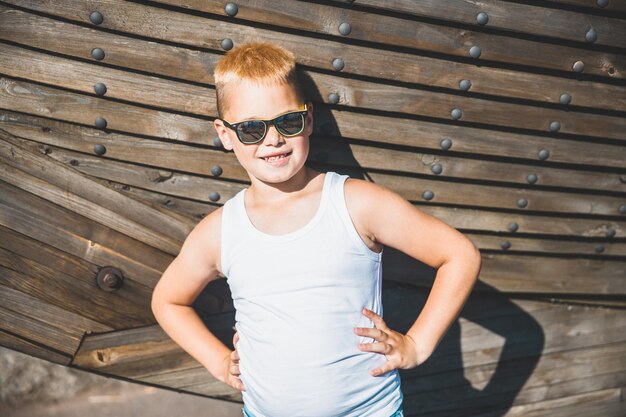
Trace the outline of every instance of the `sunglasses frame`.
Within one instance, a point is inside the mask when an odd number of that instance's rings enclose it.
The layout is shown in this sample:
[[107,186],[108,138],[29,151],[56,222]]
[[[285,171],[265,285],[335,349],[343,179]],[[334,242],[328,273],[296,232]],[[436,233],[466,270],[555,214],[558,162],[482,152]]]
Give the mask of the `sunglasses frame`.
[[[234,123],[230,123],[224,119],[219,118],[224,122],[225,126],[229,128],[235,132],[238,139],[241,143],[246,144],[255,144],[261,142],[266,136],[270,126],[273,125],[282,136],[288,137],[292,137],[301,134],[304,129],[306,125],[306,117],[308,113],[308,109],[306,103],[304,105],[304,110],[290,111],[283,113],[278,115],[272,119],[267,120],[255,119],[249,119]],[[253,142],[244,142],[240,136],[240,133],[237,129],[239,125],[245,122],[250,122],[248,121],[262,122],[265,127],[264,132],[260,139]],[[275,121],[281,117],[291,114],[295,114],[295,113],[299,114],[303,118],[302,129],[298,132],[294,134],[285,134],[276,126]]]

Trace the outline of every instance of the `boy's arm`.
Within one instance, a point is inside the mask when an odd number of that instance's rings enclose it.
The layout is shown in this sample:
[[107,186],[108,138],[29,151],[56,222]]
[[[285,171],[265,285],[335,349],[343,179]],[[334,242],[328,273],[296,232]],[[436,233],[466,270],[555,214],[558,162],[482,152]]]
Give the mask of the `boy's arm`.
[[398,194],[374,183],[358,179],[348,179],[346,185],[346,200],[350,202],[350,210],[354,212],[355,225],[363,230],[371,240],[394,248],[436,269],[437,273],[429,296],[421,313],[407,333],[415,342],[417,353],[423,360],[431,355],[449,328],[459,315],[477,279],[481,266],[481,259],[479,250],[470,240],[457,230],[444,222],[420,210]]
[[167,334],[188,353],[208,369],[210,373],[223,382],[226,382],[224,363],[225,359],[232,351],[208,330],[191,305],[207,284],[218,277],[218,264],[220,253],[221,225],[221,207],[220,207],[200,221],[187,237],[178,255],[165,271],[154,289],[151,302],[151,307],[156,320]]

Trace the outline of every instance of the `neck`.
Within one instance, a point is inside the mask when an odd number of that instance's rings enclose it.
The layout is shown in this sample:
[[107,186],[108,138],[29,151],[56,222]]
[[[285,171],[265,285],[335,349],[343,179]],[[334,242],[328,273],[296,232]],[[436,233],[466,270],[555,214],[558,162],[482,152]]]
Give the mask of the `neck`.
[[272,183],[260,180],[254,177],[250,178],[252,183],[247,192],[255,201],[278,202],[287,198],[305,192],[311,182],[320,172],[307,167],[303,166],[301,170],[288,180],[280,183]]

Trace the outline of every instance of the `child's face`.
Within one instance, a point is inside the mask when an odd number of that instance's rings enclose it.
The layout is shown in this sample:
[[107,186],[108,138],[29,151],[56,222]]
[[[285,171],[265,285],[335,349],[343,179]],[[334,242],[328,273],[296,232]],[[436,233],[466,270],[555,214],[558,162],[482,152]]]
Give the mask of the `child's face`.
[[[303,132],[298,135],[290,137],[282,137],[273,124],[269,126],[265,138],[260,142],[253,144],[243,144],[238,140],[236,132],[225,126],[221,120],[216,119],[214,124],[222,143],[226,149],[233,150],[238,160],[247,172],[254,184],[255,179],[271,183],[279,183],[287,181],[302,169],[307,158],[309,150],[309,138],[313,128],[313,106],[311,102],[307,103],[308,111]],[[279,85],[265,86],[253,84],[246,82],[239,82],[238,84],[229,86],[230,90],[228,94],[228,108],[223,118],[231,124],[246,120],[255,119],[269,120],[281,114],[291,111],[302,110],[303,103],[299,101],[293,88],[288,85]],[[266,161],[263,157],[278,153],[289,153],[284,159],[276,162]]]

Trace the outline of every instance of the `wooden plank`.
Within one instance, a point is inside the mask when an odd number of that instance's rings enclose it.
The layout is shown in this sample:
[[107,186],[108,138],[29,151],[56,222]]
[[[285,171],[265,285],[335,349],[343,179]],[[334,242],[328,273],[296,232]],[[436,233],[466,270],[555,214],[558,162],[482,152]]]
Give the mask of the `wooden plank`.
[[602,15],[615,15],[610,12],[626,12],[626,2],[618,0],[608,1],[605,7],[600,8],[597,3],[597,0],[544,0],[544,2],[549,3],[553,3],[557,8],[559,4],[560,5],[570,5],[574,6],[587,8],[592,10],[597,13],[606,12]]
[[[437,163],[442,164],[444,170],[439,176],[480,179],[499,180],[528,185],[527,175],[530,170],[538,176],[538,185],[557,185],[582,189],[617,191],[626,187],[621,175],[611,172],[580,171],[568,169],[560,169],[555,165],[529,167],[525,165],[508,162],[483,161],[476,159],[463,159],[459,157],[421,153],[413,149],[388,149],[335,140],[324,137],[316,137],[311,142],[310,159],[321,159],[323,154],[326,162],[345,166],[392,170],[432,175],[432,166]],[[42,143],[92,154],[95,144],[105,145],[106,153],[101,158],[155,165],[164,168],[216,177],[210,169],[217,164],[222,170],[221,176],[246,180],[247,175],[232,153],[226,153],[222,150],[191,148],[187,146],[111,133],[106,135],[98,130],[30,116],[7,112],[2,122],[2,128],[14,135]],[[611,147],[612,154],[626,158],[626,147]],[[572,151],[568,157],[573,161],[577,158]],[[80,135],[83,140],[76,142],[75,135]]]
[[0,157],[3,161],[2,168],[3,180],[17,184],[25,190],[35,191],[40,195],[60,205],[68,207],[80,214],[102,223],[107,226],[150,244],[169,253],[176,254],[184,237],[190,232],[190,225],[181,222],[145,204],[127,197],[109,188],[91,180],[80,172],[56,161],[51,158],[33,153],[18,145],[19,139],[0,129]]
[[[387,44],[458,57],[467,57],[469,48],[474,45],[482,45],[483,50],[480,59],[566,71],[570,72],[572,63],[579,59],[590,64],[585,66],[585,73],[622,78],[624,69],[624,58],[619,55],[539,42],[480,31],[462,30],[425,21],[416,26],[414,21],[387,15],[377,15],[356,9],[340,8],[331,8],[326,5],[300,2],[290,3],[290,7],[281,9],[279,15],[269,1],[255,0],[248,8],[243,1],[235,18],[331,36],[342,37],[338,29],[341,23],[348,22],[352,27],[347,39]],[[110,16],[110,27],[125,31],[129,30],[128,23],[120,21],[123,12],[131,15],[139,12],[130,8],[121,9],[112,1],[110,7],[100,6],[104,13]],[[178,5],[196,10],[224,14],[223,5],[217,2],[195,1],[159,0],[159,2]],[[185,26],[195,32],[195,19],[176,16],[171,12],[174,26]],[[79,15],[79,10],[68,10],[62,15],[78,19],[88,15],[86,10]],[[159,19],[162,12],[152,8],[144,8],[150,20]],[[594,63],[599,56],[613,68],[613,73],[609,75],[607,68]],[[24,6],[32,8],[32,1],[28,1]],[[62,12],[54,10],[55,15]],[[173,36],[170,29],[169,37]]]
[[[409,114],[451,120],[450,112],[454,109],[462,109],[461,122],[486,124],[547,132],[552,121],[560,122],[560,133],[595,136],[616,139],[626,139],[623,133],[626,128],[624,118],[545,108],[514,103],[494,102],[490,100],[388,85],[383,88],[377,83],[308,72],[307,76],[313,80],[321,96],[326,97],[332,92],[339,94],[341,105],[391,112],[402,112]],[[79,62],[31,51],[0,43],[0,72],[9,76],[27,79],[92,93],[96,79],[112,87],[107,92],[107,96],[182,112],[190,112],[199,115],[215,112],[214,94],[206,94],[205,88],[180,83]]]
[[[375,141],[380,140],[380,132],[389,129],[396,133],[387,139],[390,144],[416,146],[415,138],[420,137],[420,146],[426,146],[432,149],[440,149],[440,143],[443,138],[449,138],[453,144],[453,152],[470,152],[504,157],[509,156],[537,161],[540,150],[544,149],[549,151],[549,161],[543,163],[562,162],[591,163],[603,167],[615,165],[621,167],[626,148],[622,146],[614,146],[598,144],[586,144],[579,142],[535,138],[527,135],[519,135],[491,132],[496,137],[486,136],[485,130],[431,123],[339,111],[331,111],[323,107],[316,112],[316,124],[323,134],[341,134],[347,137],[354,137]],[[111,115],[124,121],[123,112],[139,112],[138,117],[155,118],[149,126],[133,123],[130,128],[127,124],[115,127],[131,133],[156,134],[171,139],[207,144],[206,133],[201,136],[190,136],[173,121],[162,113],[138,107],[133,107],[64,92],[54,89],[22,82],[6,80],[5,89],[0,89],[0,107],[33,113],[33,109],[43,109],[34,113],[47,117],[50,113],[48,97],[60,96],[65,101],[81,102],[81,112],[86,114],[91,111],[93,118],[103,114],[99,109],[103,104],[107,106],[106,114],[109,120]],[[73,122],[88,123],[84,117],[77,117],[75,112],[65,112],[65,103],[55,111],[56,117]],[[215,132],[212,122],[206,123],[205,130]],[[319,159],[325,155],[317,153],[310,156]],[[15,100],[16,96],[24,95],[23,99]],[[3,120],[10,120],[12,116],[5,116]],[[498,147],[494,146],[494,141],[498,141]],[[89,100],[91,105],[83,101]]]
[[[32,251],[33,241],[42,246],[32,258],[45,260],[45,263],[59,269],[66,268],[71,271],[69,261],[74,260],[73,272],[77,275],[96,272],[94,265],[116,265],[124,271],[125,276],[147,288],[153,288],[166,267],[173,260],[173,256],[156,250],[124,235],[69,211],[0,181],[0,203],[2,207],[0,219],[6,239],[1,246],[17,253],[22,247]],[[73,256],[55,264],[58,254],[48,250],[50,246]],[[42,218],[39,214],[43,212],[47,213]],[[13,230],[18,233],[10,233],[7,229]],[[84,264],[76,259],[85,259]],[[129,252],[133,254],[133,258],[128,257]],[[21,236],[29,236],[30,240]]]
[[[392,2],[381,2],[373,0],[359,0],[358,5],[362,10],[374,13],[382,11],[407,14],[413,16],[449,21],[479,27],[477,23],[477,15],[482,12],[488,14],[488,23],[481,26],[490,29],[497,29],[508,31],[586,43],[584,35],[586,31],[581,29],[592,27],[597,30],[599,36],[593,44],[623,47],[622,39],[626,39],[626,21],[614,18],[542,7],[536,4],[519,4],[511,2],[504,3],[494,0],[489,0],[478,3],[454,1],[450,2],[443,2],[439,0],[429,0],[416,2],[409,0],[396,0]],[[339,5],[347,2],[339,0],[331,0]],[[594,2],[593,6],[598,9],[595,0],[589,0]],[[171,0],[167,3],[179,3]],[[238,6],[243,9],[244,4]],[[600,34],[604,34],[602,40]]]
[[0,330],[0,345],[13,350],[41,359],[67,366],[71,360],[71,356],[69,355],[58,352],[45,346],[4,331]]
[[[626,110],[626,96],[621,86],[591,81],[481,66],[366,46],[352,45],[348,48],[341,42],[318,38],[314,44],[308,42],[301,36],[274,32],[256,28],[252,30],[244,26],[235,25],[221,26],[222,22],[216,21],[211,24],[217,25],[225,38],[239,32],[243,41],[261,33],[263,38],[276,42],[294,51],[299,64],[322,69],[330,70],[333,59],[340,55],[346,64],[341,73],[363,75],[381,79],[407,82],[459,91],[459,79],[470,79],[472,84],[469,94],[479,93],[497,96],[519,98],[560,105],[560,93],[567,92],[572,96],[570,107],[591,107],[612,110]],[[214,84],[212,71],[220,55],[203,51],[148,41],[83,27],[5,7],[0,5],[0,38],[25,45],[82,58],[91,59],[87,53],[96,45],[106,45],[106,62],[117,66],[205,84]],[[219,45],[205,45],[206,39],[200,40],[193,36],[189,40],[196,46],[207,47],[222,51]],[[158,31],[151,27],[141,27],[140,36],[158,36]],[[106,18],[101,26],[107,27],[109,22]]]

